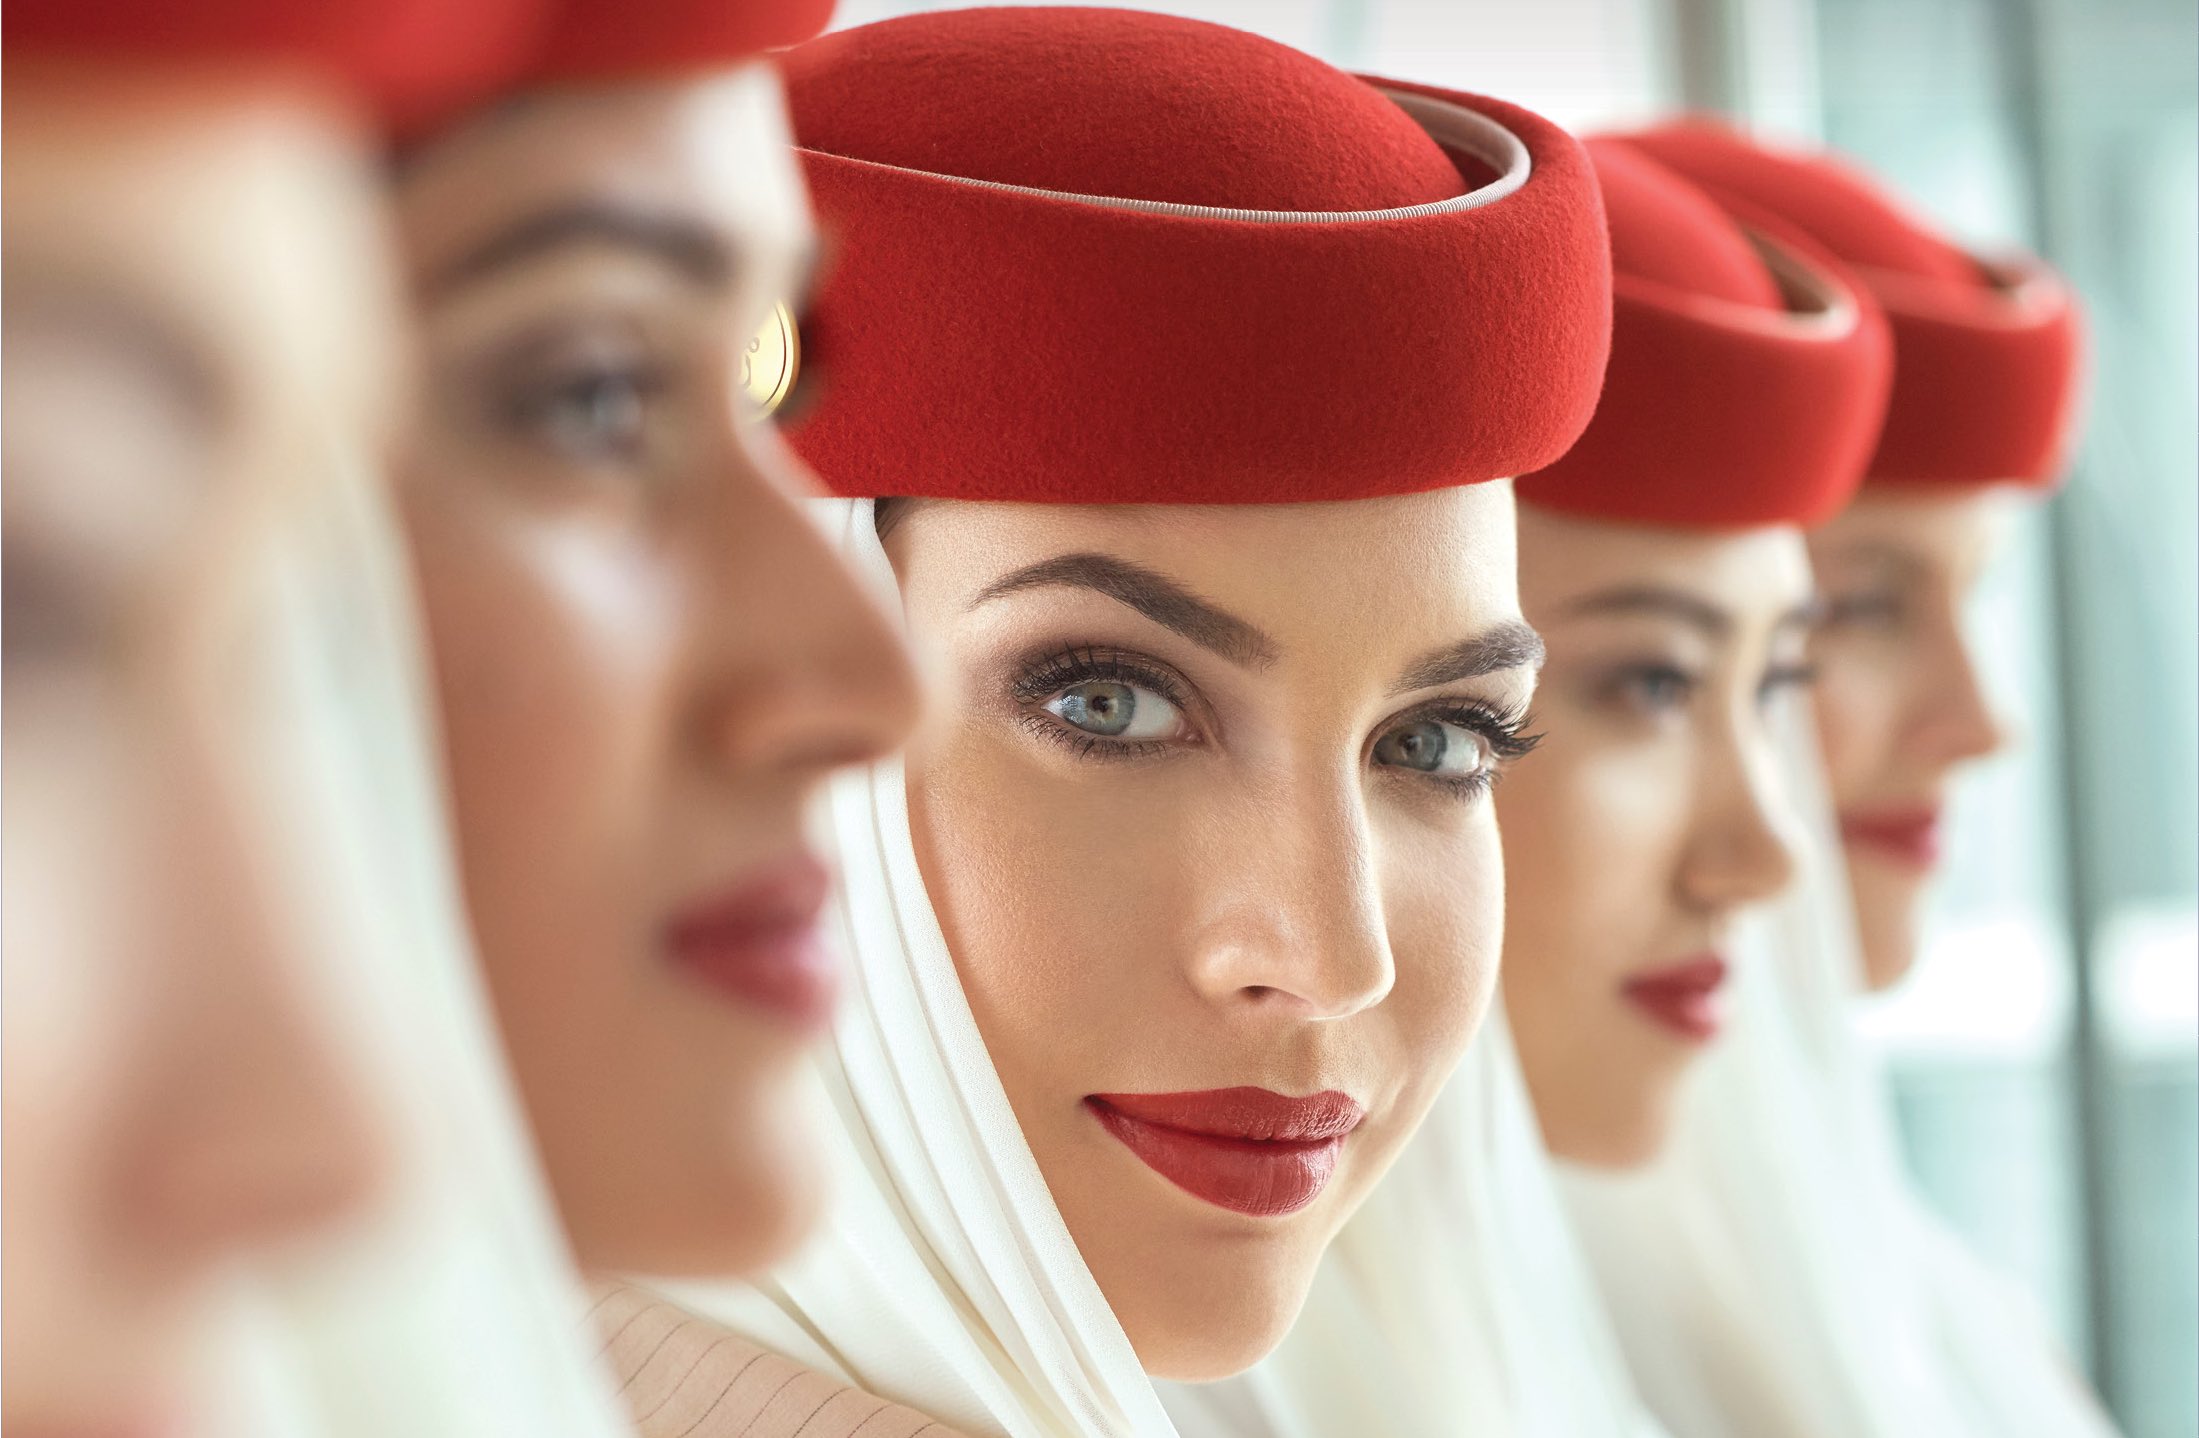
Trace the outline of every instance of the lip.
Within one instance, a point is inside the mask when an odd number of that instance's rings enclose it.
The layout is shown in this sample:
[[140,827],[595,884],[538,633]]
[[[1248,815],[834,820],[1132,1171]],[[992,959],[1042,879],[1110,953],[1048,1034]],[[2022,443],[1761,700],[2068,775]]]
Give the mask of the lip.
[[1224,1209],[1255,1217],[1280,1217],[1303,1209],[1316,1199],[1334,1174],[1346,1137],[1365,1119],[1363,1107],[1346,1095],[1332,1090],[1294,1098],[1254,1086],[1211,1090],[1146,1094],[1094,1094],[1083,1101],[1104,1128],[1153,1170],[1185,1192]]
[[1935,806],[1919,806],[1842,815],[1841,828],[1844,840],[1870,849],[1905,866],[1920,870],[1934,868],[1940,859],[1940,810]]
[[730,888],[684,908],[665,925],[662,941],[675,966],[713,989],[805,1033],[819,1032],[829,1024],[838,985],[838,966],[820,931],[820,920],[832,887],[832,873],[819,859],[805,851],[760,868]]
[[1706,1043],[1717,1035],[1725,1018],[1718,994],[1728,976],[1729,966],[1721,956],[1706,954],[1633,976],[1622,985],[1622,993],[1654,1021],[1688,1042]]

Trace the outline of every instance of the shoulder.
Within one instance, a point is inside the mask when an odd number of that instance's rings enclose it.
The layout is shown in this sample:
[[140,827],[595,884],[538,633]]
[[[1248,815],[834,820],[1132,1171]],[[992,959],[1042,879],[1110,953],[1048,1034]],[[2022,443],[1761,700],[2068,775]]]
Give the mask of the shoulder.
[[602,1353],[640,1438],[915,1438],[963,1438],[922,1414],[805,1367],[715,1323],[693,1315],[663,1297],[623,1282],[597,1284],[591,1319],[602,1342]]

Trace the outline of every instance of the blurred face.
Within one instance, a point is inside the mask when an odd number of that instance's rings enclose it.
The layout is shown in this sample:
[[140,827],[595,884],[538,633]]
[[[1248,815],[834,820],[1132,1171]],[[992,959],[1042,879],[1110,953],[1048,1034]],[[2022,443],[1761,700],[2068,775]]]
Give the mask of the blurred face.
[[1676,1084],[1717,1032],[1726,935],[1736,911],[1775,894],[1790,880],[1797,820],[1781,787],[1767,710],[1802,680],[1811,581],[1800,533],[1783,527],[1713,535],[1579,520],[1523,506],[1520,521],[1521,592],[1528,620],[1545,634],[1550,650],[1536,716],[1547,743],[1504,787],[1499,802],[1509,864],[1504,997],[1542,1129],[1552,1152],[1577,1162],[1625,1166],[1647,1161],[1661,1145]]
[[239,91],[149,91],[80,75],[11,75],[6,110],[4,611],[4,1067],[4,1425],[11,1435],[162,1433],[184,1420],[225,1277],[356,1204],[375,1175],[380,1140],[335,1031],[333,977],[298,891],[275,882],[299,835],[280,827],[252,756],[265,719],[251,700],[263,633],[240,573],[298,490],[329,478],[330,457],[364,453],[390,298],[355,159],[316,112]]
[[753,338],[773,303],[794,300],[809,233],[773,80],[760,69],[688,84],[543,96],[482,118],[414,159],[399,183],[400,218],[427,347],[422,422],[403,488],[443,699],[463,869],[475,929],[524,1098],[568,1229],[584,1264],[645,1272],[733,1272],[774,1258],[807,1223],[815,1175],[796,1084],[800,1052],[828,1021],[833,974],[816,929],[829,879],[803,837],[805,803],[831,769],[888,751],[910,722],[914,691],[903,655],[795,503],[801,483],[744,388]]
[[1962,629],[1962,610],[1996,544],[2002,500],[1990,492],[1966,487],[1904,494],[1872,488],[1811,539],[1810,554],[1827,610],[1813,653],[1819,674],[1817,716],[1832,798],[1840,820],[1868,986],[1880,990],[1897,982],[1914,963],[1922,893],[1938,861],[1938,828],[1949,779],[1958,766],[2001,748],[2005,738],[1980,686],[1974,655]]
[[888,535],[922,665],[939,686],[936,718],[912,748],[909,792],[920,863],[994,1065],[1070,1231],[1149,1372],[1202,1380],[1243,1370],[1278,1342],[1297,1312],[1323,1250],[1417,1124],[1485,1009],[1501,925],[1501,858],[1487,789],[1518,740],[1540,646],[1517,613],[1508,485],[1492,484],[1403,498],[1271,508],[1116,508],[920,503]]

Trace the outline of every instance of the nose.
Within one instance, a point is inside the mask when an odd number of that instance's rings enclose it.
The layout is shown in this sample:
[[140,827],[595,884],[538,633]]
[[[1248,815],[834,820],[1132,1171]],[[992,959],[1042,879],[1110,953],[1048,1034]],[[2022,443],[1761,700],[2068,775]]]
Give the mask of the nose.
[[713,745],[721,763],[737,771],[789,775],[812,781],[833,768],[876,760],[898,748],[916,722],[918,694],[913,668],[895,627],[801,506],[798,495],[815,487],[768,434],[751,434],[735,452],[719,540],[703,558],[708,568],[704,691]]
[[1909,726],[1909,738],[1919,756],[1935,766],[1948,767],[1989,756],[2007,746],[2009,734],[1986,694],[1972,648],[1957,627],[1950,621],[1934,654],[1926,665]]
[[198,859],[184,861],[202,877],[170,911],[165,938],[172,948],[149,987],[137,1142],[126,1143],[122,1192],[143,1218],[160,1251],[181,1263],[205,1263],[280,1243],[352,1212],[370,1196],[384,1173],[386,1135],[334,1029],[334,1003],[320,991],[307,965],[333,961],[281,933],[244,878],[250,870],[223,860],[224,838],[200,830]]
[[1710,761],[1701,786],[1695,826],[1680,877],[1684,896],[1694,907],[1718,915],[1775,897],[1792,882],[1797,871],[1801,824],[1770,737],[1753,718],[1726,737]]
[[1284,1009],[1304,1018],[1326,1020],[1347,1018],[1384,1001],[1397,979],[1370,833],[1356,784],[1302,787],[1286,784],[1215,817],[1215,830],[1183,855],[1193,883],[1210,896],[1191,947],[1191,980],[1200,993],[1220,1007]]

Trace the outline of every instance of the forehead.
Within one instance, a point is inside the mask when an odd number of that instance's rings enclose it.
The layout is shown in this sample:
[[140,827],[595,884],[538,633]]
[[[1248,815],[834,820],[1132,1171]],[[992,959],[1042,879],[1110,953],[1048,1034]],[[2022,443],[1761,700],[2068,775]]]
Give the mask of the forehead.
[[1530,623],[1549,623],[1568,606],[1605,592],[1642,588],[1669,590],[1697,597],[1739,614],[1782,615],[1807,598],[1811,585],[1808,551],[1800,531],[1790,526],[1768,526],[1732,531],[1701,531],[1589,520],[1528,506],[1520,508],[1520,585]]
[[891,548],[913,603],[964,607],[1002,574],[1062,554],[1096,552],[1151,568],[1272,634],[1288,649],[1294,634],[1390,633],[1408,648],[1518,616],[1511,486],[1498,482],[1420,494],[1343,502],[1273,506],[1085,506],[946,501],[918,505],[896,532]]
[[1812,560],[1826,568],[1852,568],[1871,565],[1957,578],[1972,575],[1982,566],[2007,521],[2010,501],[1996,490],[1965,486],[1907,492],[1866,490],[1845,511],[1810,536]]
[[810,222],[775,75],[760,63],[693,80],[542,92],[476,118],[408,159],[400,175],[397,209],[407,254],[415,269],[433,270],[488,242],[512,224],[583,201],[671,213],[710,226],[744,247],[794,251],[807,243]]
[[390,282],[360,155],[340,120],[316,103],[269,87],[156,85],[114,79],[46,76],[27,86],[10,77],[6,113],[5,214],[6,309],[37,316],[48,336],[69,313],[98,318],[85,335],[109,344],[143,341],[147,360],[170,374],[194,370],[235,417],[304,406],[339,415],[378,406],[392,355]]

